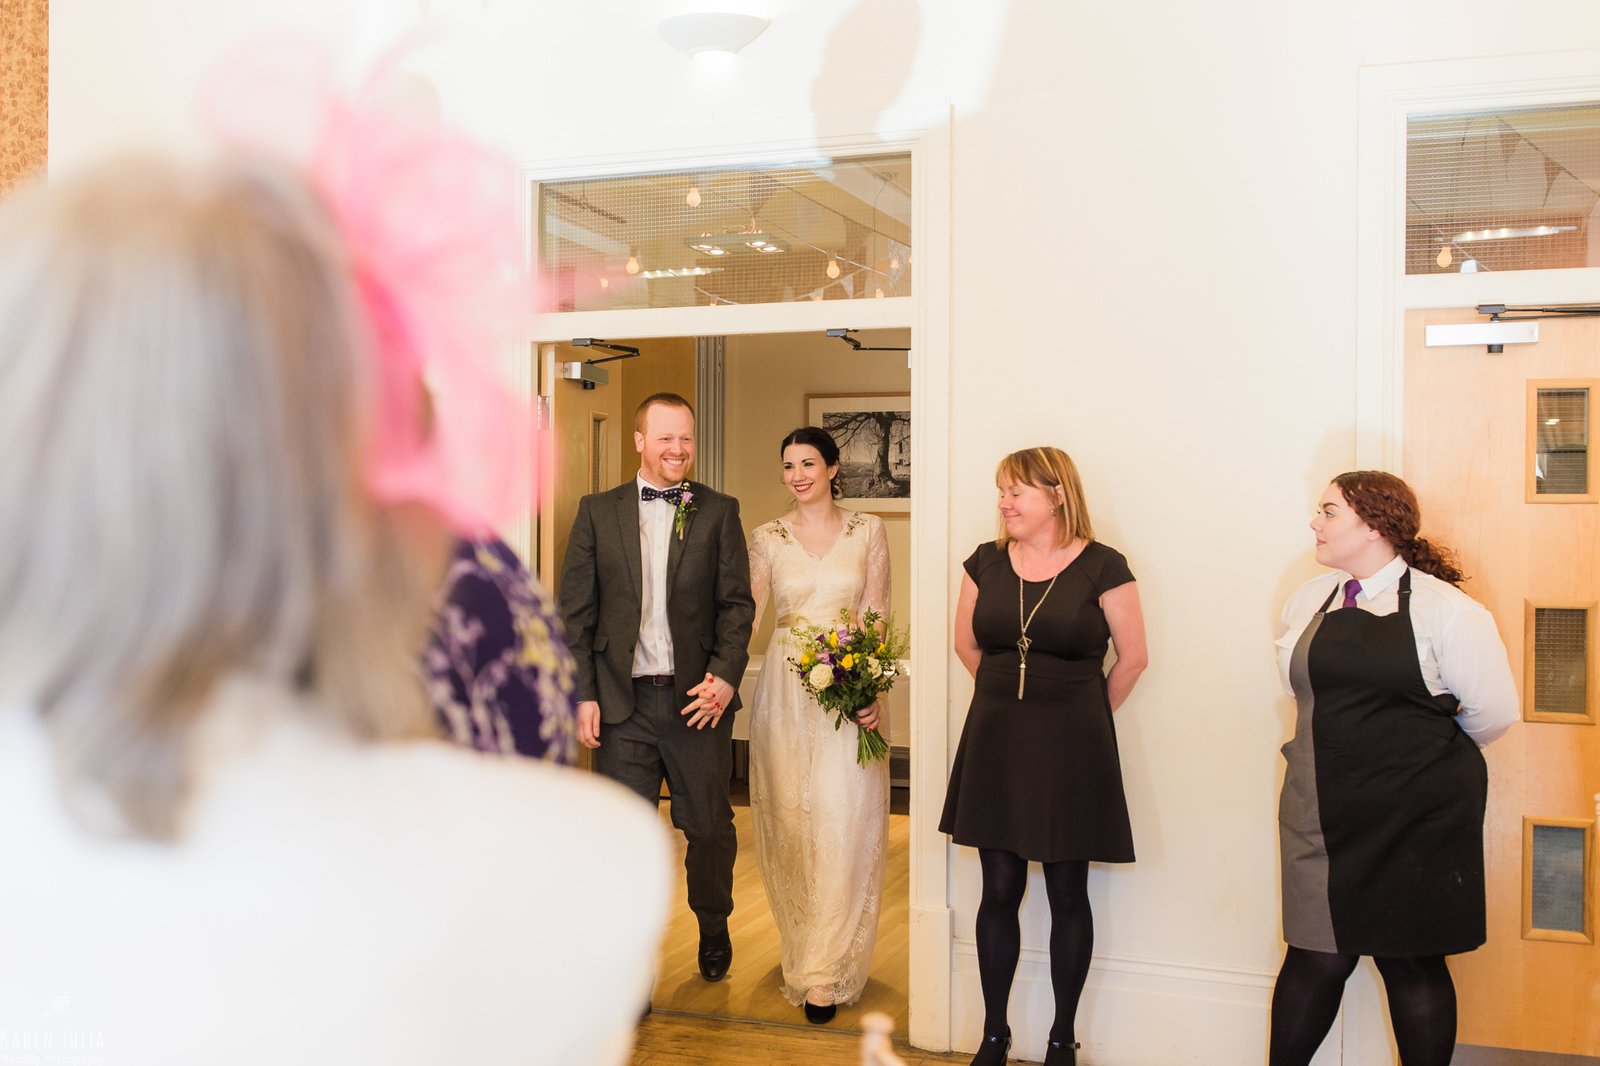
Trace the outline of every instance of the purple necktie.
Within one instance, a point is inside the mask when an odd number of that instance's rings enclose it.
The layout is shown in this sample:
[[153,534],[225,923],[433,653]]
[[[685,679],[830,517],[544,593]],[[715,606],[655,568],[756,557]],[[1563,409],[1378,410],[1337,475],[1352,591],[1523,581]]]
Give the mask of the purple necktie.
[[1342,608],[1346,609],[1355,608],[1357,595],[1361,590],[1361,586],[1359,580],[1352,578],[1345,583],[1344,590],[1344,596],[1342,604]]

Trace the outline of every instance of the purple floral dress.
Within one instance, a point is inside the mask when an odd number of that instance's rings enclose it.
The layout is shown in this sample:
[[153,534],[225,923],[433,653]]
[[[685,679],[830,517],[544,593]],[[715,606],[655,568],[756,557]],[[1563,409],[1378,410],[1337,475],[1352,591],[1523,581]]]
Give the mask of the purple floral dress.
[[576,754],[573,662],[551,601],[511,548],[499,540],[459,541],[446,578],[440,609],[423,659],[425,685],[446,736],[457,743],[482,751],[526,756],[565,765],[573,764]]

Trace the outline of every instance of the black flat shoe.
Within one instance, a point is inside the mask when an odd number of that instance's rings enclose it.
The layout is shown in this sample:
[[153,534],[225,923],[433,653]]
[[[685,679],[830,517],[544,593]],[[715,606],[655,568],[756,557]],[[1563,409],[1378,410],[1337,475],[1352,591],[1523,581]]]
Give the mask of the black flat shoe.
[[702,978],[708,982],[718,982],[725,977],[731,963],[732,947],[729,935],[725,932],[718,937],[701,937],[698,953],[698,965]]
[[1077,1062],[1076,1052],[1082,1045],[1076,1042],[1070,1044],[1054,1041],[1050,1041],[1047,1045],[1047,1051],[1043,1066],[1076,1066]]
[[805,1016],[810,1023],[819,1025],[826,1024],[834,1019],[837,1011],[837,1006],[833,1004],[825,1005],[817,1005],[807,1001],[803,1004]]
[[970,1066],[1006,1066],[1011,1040],[1009,1026],[1003,1035],[985,1035],[977,1053],[971,1061]]

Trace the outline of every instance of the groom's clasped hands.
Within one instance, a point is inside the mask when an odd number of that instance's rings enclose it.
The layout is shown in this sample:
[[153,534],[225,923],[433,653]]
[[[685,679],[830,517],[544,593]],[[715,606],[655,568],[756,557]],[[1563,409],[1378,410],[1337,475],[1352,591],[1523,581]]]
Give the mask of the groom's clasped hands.
[[715,728],[734,693],[733,685],[707,672],[702,682],[688,690],[688,695],[695,699],[680,711],[680,715],[687,718],[686,725],[701,730],[708,725]]
[[[693,700],[679,712],[686,719],[685,726],[703,730],[707,725],[716,728],[734,693],[733,685],[707,672],[702,682],[687,691]],[[600,710],[598,701],[582,701],[577,704],[577,738],[583,746],[592,749],[600,747]]]

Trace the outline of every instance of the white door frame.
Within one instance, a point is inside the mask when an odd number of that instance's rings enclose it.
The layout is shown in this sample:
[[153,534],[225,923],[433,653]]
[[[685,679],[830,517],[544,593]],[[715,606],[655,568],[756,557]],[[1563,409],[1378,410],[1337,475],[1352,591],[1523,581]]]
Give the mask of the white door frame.
[[1405,142],[1407,118],[1414,115],[1560,105],[1600,99],[1600,49],[1572,51],[1366,67],[1361,69],[1358,129],[1358,177],[1356,459],[1358,465],[1400,472],[1403,450],[1404,311],[1416,307],[1469,307],[1492,301],[1515,303],[1600,301],[1600,269],[1405,276]]
[[[1407,277],[1405,273],[1405,126],[1410,116],[1546,106],[1600,100],[1600,50],[1586,50],[1374,66],[1361,69],[1358,127],[1358,218],[1356,404],[1356,464],[1362,468],[1380,468],[1403,474],[1405,312],[1422,307],[1472,307],[1482,303],[1590,302],[1600,300],[1600,269],[1545,270]],[[1342,1062],[1355,1064],[1393,1060],[1385,1009],[1371,981],[1345,997]]]
[[[937,827],[949,763],[949,701],[947,659],[952,613],[950,598],[950,458],[949,454],[951,294],[951,115],[948,107],[829,117],[829,129],[845,131],[836,137],[816,138],[813,118],[680,130],[604,138],[610,150],[522,151],[518,193],[531,265],[537,265],[537,215],[532,193],[537,182],[908,150],[913,158],[911,243],[917,263],[913,297],[745,306],[692,307],[542,314],[533,319],[525,351],[576,336],[661,337],[821,331],[830,327],[912,329],[912,412],[917,435],[910,587],[914,706],[911,747],[910,931],[910,1041],[920,1048],[943,1051],[950,1048],[951,910],[948,887],[948,843]],[[540,391],[538,359],[520,358],[519,372],[526,395]],[[525,544],[531,524],[531,514],[522,523]]]

